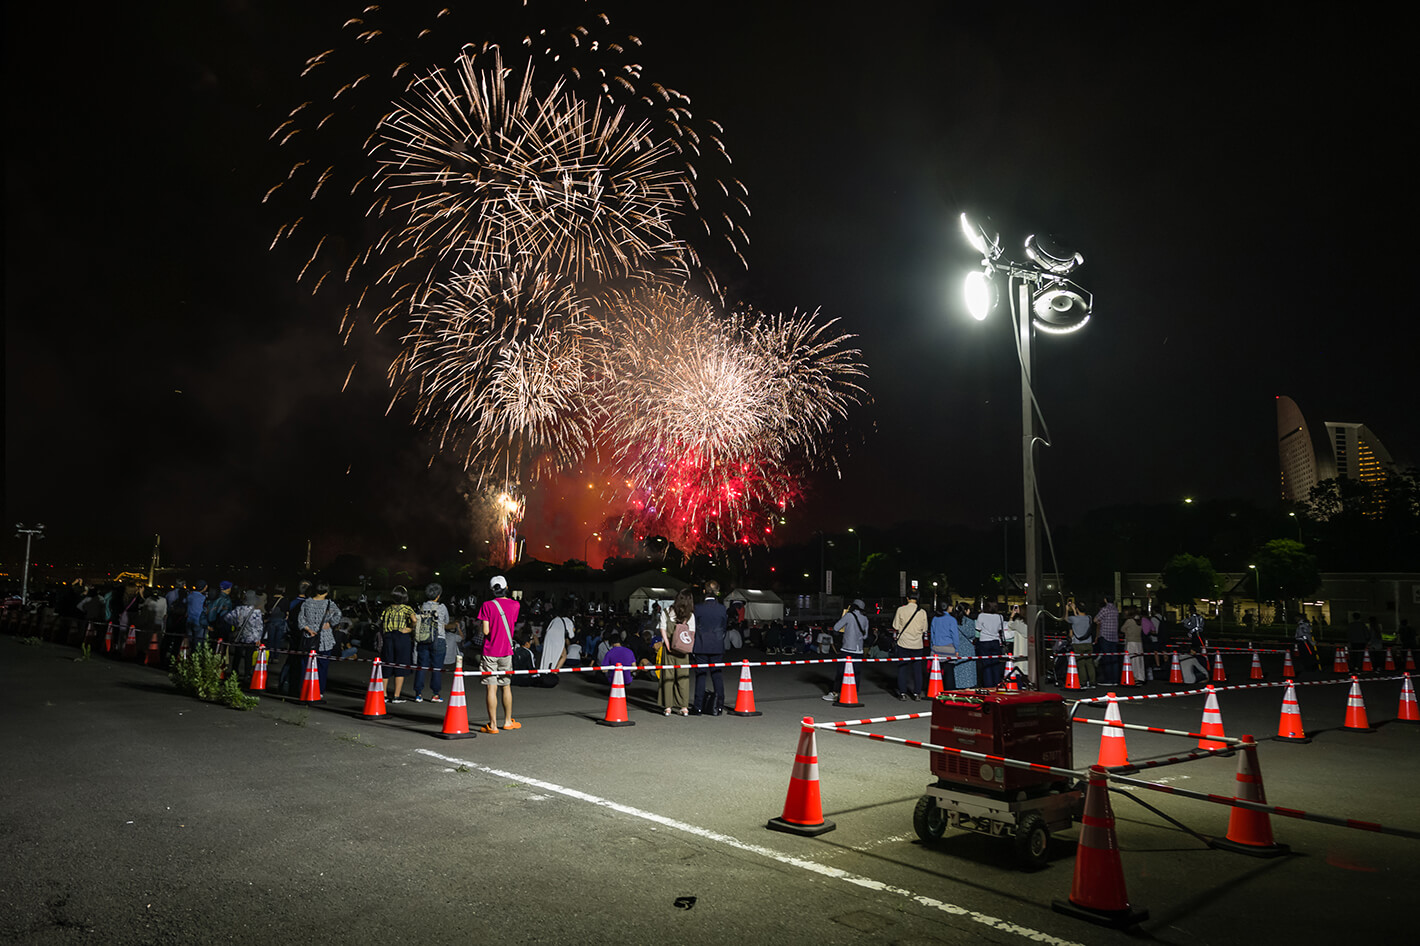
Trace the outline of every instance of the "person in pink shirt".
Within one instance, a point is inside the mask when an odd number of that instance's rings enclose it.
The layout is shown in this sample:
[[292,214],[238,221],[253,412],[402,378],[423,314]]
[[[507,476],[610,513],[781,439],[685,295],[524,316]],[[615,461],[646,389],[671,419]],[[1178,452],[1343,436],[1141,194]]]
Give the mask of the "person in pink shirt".
[[513,631],[520,609],[520,603],[508,596],[507,579],[500,575],[491,579],[490,584],[494,597],[483,603],[477,615],[484,637],[481,663],[486,689],[486,700],[489,722],[480,728],[481,733],[495,734],[500,731],[497,720],[498,689],[501,689],[504,712],[503,730],[517,730],[522,725],[512,717],[512,692],[510,675],[514,645]]

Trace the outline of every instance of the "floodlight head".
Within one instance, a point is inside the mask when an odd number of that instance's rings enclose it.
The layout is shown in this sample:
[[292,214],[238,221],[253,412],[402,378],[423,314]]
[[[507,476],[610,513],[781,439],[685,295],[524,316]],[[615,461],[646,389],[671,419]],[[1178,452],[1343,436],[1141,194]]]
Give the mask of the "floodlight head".
[[974,271],[968,274],[965,281],[965,294],[968,311],[976,321],[983,321],[994,307],[997,299],[997,290],[990,271]]
[[1082,328],[1090,318],[1092,307],[1092,295],[1069,280],[1059,279],[1046,284],[1034,294],[1032,304],[1033,321],[1035,326],[1042,331],[1053,334],[1067,334]]
[[985,229],[969,220],[965,212],[960,214],[960,222],[964,235],[970,244],[984,259],[995,260],[1002,254],[999,234],[993,235],[988,233]]
[[1025,250],[1028,258],[1036,265],[1048,272],[1058,275],[1067,275],[1084,262],[1082,254],[1068,249],[1049,235],[1032,235],[1025,240]]

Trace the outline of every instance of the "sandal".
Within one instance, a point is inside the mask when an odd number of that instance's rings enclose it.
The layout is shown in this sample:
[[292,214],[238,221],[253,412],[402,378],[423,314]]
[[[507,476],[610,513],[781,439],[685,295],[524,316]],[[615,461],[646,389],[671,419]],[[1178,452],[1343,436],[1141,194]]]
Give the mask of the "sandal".
[[689,717],[689,711],[687,707],[682,707],[679,711],[679,715],[683,717]]
[[513,730],[520,729],[523,725],[519,722],[511,718],[506,720],[502,728],[505,730]]
[[668,717],[672,715],[672,711],[670,707],[666,707],[663,712],[664,716]]
[[498,734],[499,730],[498,727],[487,724],[485,724],[480,727],[479,732],[486,734]]

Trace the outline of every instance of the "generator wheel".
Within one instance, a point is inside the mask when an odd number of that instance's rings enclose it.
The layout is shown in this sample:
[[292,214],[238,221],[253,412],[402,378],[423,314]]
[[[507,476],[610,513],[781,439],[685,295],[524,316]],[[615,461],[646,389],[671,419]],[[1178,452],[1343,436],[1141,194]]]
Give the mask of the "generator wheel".
[[925,793],[919,800],[914,810],[913,825],[918,836],[925,843],[933,843],[941,838],[947,826],[946,812],[938,806],[934,797]]
[[1030,812],[1021,816],[1017,823],[1014,844],[1015,855],[1023,867],[1034,870],[1046,867],[1048,860],[1050,834],[1044,818],[1036,812]]

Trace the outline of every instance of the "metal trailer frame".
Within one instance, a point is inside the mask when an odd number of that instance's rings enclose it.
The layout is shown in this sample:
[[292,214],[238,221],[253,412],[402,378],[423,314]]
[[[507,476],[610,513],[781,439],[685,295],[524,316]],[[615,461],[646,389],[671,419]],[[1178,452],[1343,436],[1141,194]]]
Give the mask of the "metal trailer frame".
[[1038,869],[1046,866],[1051,834],[1069,827],[1083,815],[1084,795],[1083,782],[1062,789],[1058,784],[1045,793],[1031,795],[1023,791],[1013,792],[1009,798],[1000,793],[989,793],[941,779],[927,785],[914,811],[913,828],[924,843],[931,844],[939,840],[948,827],[1011,840],[1016,858],[1026,869]]

